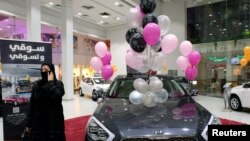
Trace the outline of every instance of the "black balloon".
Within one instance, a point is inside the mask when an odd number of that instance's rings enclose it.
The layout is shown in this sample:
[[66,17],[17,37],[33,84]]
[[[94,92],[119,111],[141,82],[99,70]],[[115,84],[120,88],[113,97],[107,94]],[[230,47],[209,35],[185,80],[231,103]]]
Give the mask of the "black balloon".
[[144,51],[146,47],[146,43],[144,39],[142,34],[140,33],[135,33],[132,37],[130,41],[130,45],[132,49],[136,52],[140,53]]
[[127,31],[126,36],[126,40],[130,45],[130,41],[132,37],[135,33],[139,33],[139,30],[135,28],[131,28]]
[[142,24],[143,28],[149,23],[154,23],[158,24],[158,20],[157,17],[152,14],[148,14],[144,16]]
[[154,0],[141,0],[140,3],[140,7],[144,14],[145,13],[146,14],[151,13],[155,10],[156,6],[156,1]]

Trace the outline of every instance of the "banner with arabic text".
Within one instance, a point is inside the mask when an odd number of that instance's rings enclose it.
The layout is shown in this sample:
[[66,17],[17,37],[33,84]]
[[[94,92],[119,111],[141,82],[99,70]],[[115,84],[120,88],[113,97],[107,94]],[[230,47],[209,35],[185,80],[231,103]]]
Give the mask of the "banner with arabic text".
[[51,53],[52,53],[51,43],[30,42],[26,41],[8,40],[2,40],[0,39],[1,59],[1,63],[10,64],[41,64],[45,62],[52,62],[52,57]]

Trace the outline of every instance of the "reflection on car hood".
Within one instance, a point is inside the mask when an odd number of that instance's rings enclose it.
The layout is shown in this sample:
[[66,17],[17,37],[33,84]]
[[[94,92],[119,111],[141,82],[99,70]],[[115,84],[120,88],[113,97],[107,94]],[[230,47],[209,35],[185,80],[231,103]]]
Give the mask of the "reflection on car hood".
[[120,134],[121,137],[145,137],[149,134],[152,138],[162,136],[194,136],[198,132],[196,128],[204,129],[205,125],[208,121],[211,116],[209,112],[199,105],[195,103],[188,97],[180,101],[168,101],[163,104],[158,104],[156,107],[148,108],[142,105],[135,105],[131,104],[127,99],[106,99],[104,103],[98,107],[94,115],[98,119],[101,121],[105,121],[104,125],[112,131],[117,132],[116,134]]
[[110,84],[96,84],[97,89],[98,87],[104,90],[105,91],[109,88]]

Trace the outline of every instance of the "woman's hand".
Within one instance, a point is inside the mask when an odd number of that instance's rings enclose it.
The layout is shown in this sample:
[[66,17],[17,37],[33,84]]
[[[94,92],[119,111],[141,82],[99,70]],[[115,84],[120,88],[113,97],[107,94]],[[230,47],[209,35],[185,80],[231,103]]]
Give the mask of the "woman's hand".
[[48,72],[48,81],[50,81],[54,80],[54,77],[53,72],[49,71],[51,72]]
[[25,132],[30,133],[31,133],[31,128],[27,127],[25,127]]

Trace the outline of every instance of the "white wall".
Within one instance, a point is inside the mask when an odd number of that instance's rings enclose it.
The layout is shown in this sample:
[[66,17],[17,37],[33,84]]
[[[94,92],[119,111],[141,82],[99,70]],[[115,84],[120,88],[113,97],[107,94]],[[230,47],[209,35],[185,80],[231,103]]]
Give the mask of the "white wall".
[[112,57],[111,64],[115,64],[117,67],[117,74],[116,72],[113,76],[114,79],[117,75],[123,75],[127,74],[126,67],[125,56],[126,50],[130,48],[130,45],[126,42],[125,35],[127,31],[129,28],[128,26],[124,24],[125,25],[118,26],[107,30],[106,34],[106,38],[109,39],[110,39],[111,43],[110,45],[111,47],[111,51]]
[[[172,25],[171,23],[171,28],[168,34],[175,34],[177,37],[179,41],[179,44],[184,40],[186,40],[186,10],[185,1],[183,0],[175,0],[171,2],[165,2],[161,4],[161,13],[162,15],[166,15],[171,19]],[[179,50],[179,46],[178,46],[176,50],[170,54],[169,54],[167,58],[168,66],[168,70],[178,70],[176,63],[176,59],[180,56]],[[178,71],[178,75],[183,75],[185,74],[181,71]]]

